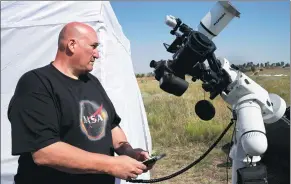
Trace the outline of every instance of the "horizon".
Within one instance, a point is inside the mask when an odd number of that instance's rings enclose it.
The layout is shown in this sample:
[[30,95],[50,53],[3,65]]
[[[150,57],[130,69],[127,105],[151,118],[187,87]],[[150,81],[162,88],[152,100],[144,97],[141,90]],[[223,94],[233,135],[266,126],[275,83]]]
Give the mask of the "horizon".
[[[241,13],[239,18],[235,17],[213,40],[217,48],[214,54],[218,57],[224,57],[232,63],[237,65],[249,62],[253,62],[254,64],[267,62],[274,63],[281,62],[290,63],[290,2],[286,1],[244,2],[235,1],[230,3]],[[175,38],[170,32],[171,28],[164,23],[166,15],[172,15],[181,19],[182,22],[195,29],[201,20],[210,10],[214,5],[216,1],[201,2],[197,1],[187,2],[189,1],[177,2],[154,2],[150,1],[146,2],[138,1],[140,2],[119,2],[114,1],[110,2],[125,36],[129,39],[131,46],[131,56],[134,69],[134,73],[148,73],[154,71],[148,66],[151,60],[171,59],[172,55],[164,48],[163,43],[171,44]],[[195,10],[191,7],[197,7]]]

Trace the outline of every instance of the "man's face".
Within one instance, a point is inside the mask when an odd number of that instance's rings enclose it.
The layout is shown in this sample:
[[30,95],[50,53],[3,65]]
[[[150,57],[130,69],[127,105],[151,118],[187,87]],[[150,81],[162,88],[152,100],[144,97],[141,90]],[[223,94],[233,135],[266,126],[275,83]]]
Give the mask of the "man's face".
[[99,54],[97,48],[98,44],[99,45],[96,33],[95,32],[91,32],[86,35],[85,35],[80,39],[77,42],[77,46],[74,54],[75,56],[75,64],[77,68],[83,72],[89,72],[93,70],[93,67],[95,60],[99,58]]

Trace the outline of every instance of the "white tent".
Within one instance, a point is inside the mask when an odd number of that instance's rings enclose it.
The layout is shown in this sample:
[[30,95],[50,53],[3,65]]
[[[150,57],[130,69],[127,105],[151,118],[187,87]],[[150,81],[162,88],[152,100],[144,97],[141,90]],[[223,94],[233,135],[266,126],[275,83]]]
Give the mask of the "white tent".
[[[99,78],[122,119],[121,125],[133,147],[139,147],[151,152],[151,138],[141,94],[136,81],[131,59],[130,42],[123,33],[122,28],[119,23],[109,2],[101,1],[82,2],[56,1],[26,2],[20,1],[10,2],[1,1],[1,183],[13,183],[13,175],[16,173],[18,165],[18,157],[11,157],[11,134],[10,123],[7,118],[7,107],[15,88],[17,82],[21,75],[29,70],[46,65],[54,59],[57,48],[57,39],[59,32],[64,25],[69,22],[74,21],[84,22],[94,27],[100,39],[101,45],[101,59],[96,65],[92,73]],[[150,179],[150,172],[141,175],[139,179]],[[125,181],[116,179],[116,183],[125,183]]]

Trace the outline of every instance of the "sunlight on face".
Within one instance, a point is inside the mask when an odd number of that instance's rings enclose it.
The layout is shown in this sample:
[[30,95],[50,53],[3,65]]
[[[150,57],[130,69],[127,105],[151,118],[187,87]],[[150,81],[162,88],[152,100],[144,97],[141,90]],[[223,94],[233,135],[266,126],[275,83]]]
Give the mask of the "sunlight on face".
[[98,41],[96,33],[94,32],[95,33],[90,33],[83,37],[78,41],[79,43],[78,52],[77,50],[78,62],[78,68],[83,71],[85,72],[89,72],[93,70],[93,67],[95,60],[99,58],[99,54],[97,48],[99,44]]

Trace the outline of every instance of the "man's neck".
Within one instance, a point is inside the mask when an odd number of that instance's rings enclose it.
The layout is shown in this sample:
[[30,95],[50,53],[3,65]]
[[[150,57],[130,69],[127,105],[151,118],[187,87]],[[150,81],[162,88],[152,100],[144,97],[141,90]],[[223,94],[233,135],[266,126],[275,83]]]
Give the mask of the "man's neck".
[[74,72],[73,68],[68,65],[68,62],[63,60],[59,60],[57,59],[53,61],[52,64],[55,68],[59,70],[60,72],[69,77],[77,80],[79,79],[79,75]]

